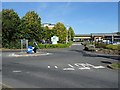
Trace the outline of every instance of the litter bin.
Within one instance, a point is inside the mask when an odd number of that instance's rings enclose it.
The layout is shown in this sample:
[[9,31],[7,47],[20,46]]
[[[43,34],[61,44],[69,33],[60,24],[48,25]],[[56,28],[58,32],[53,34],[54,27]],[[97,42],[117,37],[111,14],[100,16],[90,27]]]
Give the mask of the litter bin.
[[27,53],[33,53],[33,47],[32,46],[28,46],[27,51]]

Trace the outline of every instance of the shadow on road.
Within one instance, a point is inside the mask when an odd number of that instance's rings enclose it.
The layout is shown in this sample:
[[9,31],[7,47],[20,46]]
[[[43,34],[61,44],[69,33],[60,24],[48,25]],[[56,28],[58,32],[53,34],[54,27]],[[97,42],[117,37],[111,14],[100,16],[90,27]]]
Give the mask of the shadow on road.
[[86,51],[80,50],[71,50],[69,51],[74,51],[82,54],[83,56],[88,57],[99,57],[108,58],[116,60],[119,60],[120,58],[120,56],[117,56],[107,55],[103,54],[105,55],[100,54],[102,55],[98,54],[97,54],[90,52],[92,53],[87,53]]

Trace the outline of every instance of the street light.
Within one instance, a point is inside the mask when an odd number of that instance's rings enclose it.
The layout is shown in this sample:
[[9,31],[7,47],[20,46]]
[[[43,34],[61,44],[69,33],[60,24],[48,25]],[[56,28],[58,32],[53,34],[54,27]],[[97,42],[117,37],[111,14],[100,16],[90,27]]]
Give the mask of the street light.
[[69,28],[67,24],[66,26],[67,30],[66,41],[66,45],[68,42],[68,32]]
[[[71,30],[69,33],[69,29],[70,27],[67,23],[66,28],[67,26],[67,37],[66,38],[67,42],[70,41],[71,41]],[[68,39],[68,37],[69,37],[69,38]]]

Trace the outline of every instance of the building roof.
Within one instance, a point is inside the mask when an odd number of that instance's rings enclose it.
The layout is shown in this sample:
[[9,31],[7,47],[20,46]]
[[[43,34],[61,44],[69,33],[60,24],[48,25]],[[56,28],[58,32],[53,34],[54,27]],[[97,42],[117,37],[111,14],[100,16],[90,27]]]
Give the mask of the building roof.
[[74,36],[91,36],[91,34],[77,34]]
[[113,33],[91,33],[91,35],[96,36],[110,36],[114,35],[115,36],[119,34]]
[[77,34],[74,36],[113,36],[111,35],[116,36],[120,36],[118,34],[114,33],[92,33],[90,34]]

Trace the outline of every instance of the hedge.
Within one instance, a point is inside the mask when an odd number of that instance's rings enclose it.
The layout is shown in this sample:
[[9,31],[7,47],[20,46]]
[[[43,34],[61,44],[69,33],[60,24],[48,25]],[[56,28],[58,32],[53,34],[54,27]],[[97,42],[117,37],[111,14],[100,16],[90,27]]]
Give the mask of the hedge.
[[117,50],[118,50],[118,45],[114,45],[110,44],[106,46],[106,49]]
[[55,48],[67,48],[73,44],[71,42],[67,44],[38,44],[39,48],[42,49]]
[[[66,48],[72,45],[72,42],[70,42],[66,44],[60,44],[62,43],[56,44],[45,44],[37,43],[39,48],[42,49],[55,48]],[[9,43],[11,44],[7,44],[2,48],[15,49],[20,49],[21,47],[21,45],[20,40],[16,40],[16,41]],[[27,44],[30,46],[36,47],[35,46],[35,44],[34,46],[33,41],[31,41]]]
[[98,48],[106,48],[107,44],[103,43],[95,43],[95,47]]

